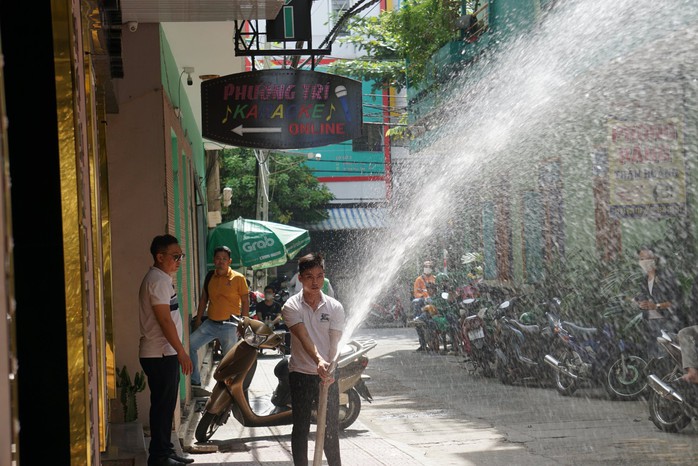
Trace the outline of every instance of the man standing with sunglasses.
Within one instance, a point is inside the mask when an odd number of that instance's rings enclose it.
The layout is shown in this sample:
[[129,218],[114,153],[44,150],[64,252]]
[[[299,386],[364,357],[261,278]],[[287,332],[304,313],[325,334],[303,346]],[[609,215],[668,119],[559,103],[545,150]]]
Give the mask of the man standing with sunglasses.
[[[231,268],[231,250],[226,246],[219,246],[214,251],[214,264],[215,268],[206,278],[201,294],[194,326],[195,330],[190,337],[190,353],[193,364],[193,369],[191,380],[194,396],[207,396],[211,395],[201,385],[197,350],[217,338],[220,342],[223,356],[237,343],[238,334],[237,323],[230,320],[232,315],[239,316],[249,316],[249,290],[244,276]],[[207,319],[202,322],[204,311],[207,311]]]
[[149,417],[151,436],[149,447],[148,466],[178,466],[195,462],[192,458],[177,456],[171,438],[174,413],[178,399],[180,375],[179,365],[185,375],[192,372],[192,362],[182,343],[182,323],[177,294],[174,287],[172,277],[178,270],[184,255],[178,241],[174,236],[167,234],[153,238],[150,249],[154,262],[142,281],[139,292],[139,318],[140,328],[139,361],[147,377],[150,393],[150,406]]

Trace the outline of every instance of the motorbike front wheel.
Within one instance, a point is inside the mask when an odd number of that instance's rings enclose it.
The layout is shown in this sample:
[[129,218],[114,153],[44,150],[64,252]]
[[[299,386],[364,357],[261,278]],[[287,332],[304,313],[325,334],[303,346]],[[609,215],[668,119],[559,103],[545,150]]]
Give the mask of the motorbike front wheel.
[[[554,377],[556,388],[559,393],[564,396],[571,396],[576,392],[578,385],[576,380],[564,374],[557,370],[555,370]],[[563,367],[568,367],[572,366],[575,359],[574,356],[570,350],[566,348],[561,348],[554,353],[556,353],[556,357]]]
[[212,437],[220,426],[226,422],[229,411],[225,411],[218,415],[205,411],[198,424],[195,433],[195,437],[198,443],[205,443]]
[[[652,389],[648,402],[650,418],[654,425],[663,432],[676,433],[680,431],[684,428],[691,422],[691,418],[685,413],[682,407],[679,403],[665,399]],[[675,380],[673,372],[661,378],[664,382],[670,382]]]
[[613,399],[626,400],[634,400],[641,396],[648,388],[647,381],[645,374],[647,364],[644,359],[637,356],[622,356],[610,366],[607,372],[607,378],[605,386],[606,390]]

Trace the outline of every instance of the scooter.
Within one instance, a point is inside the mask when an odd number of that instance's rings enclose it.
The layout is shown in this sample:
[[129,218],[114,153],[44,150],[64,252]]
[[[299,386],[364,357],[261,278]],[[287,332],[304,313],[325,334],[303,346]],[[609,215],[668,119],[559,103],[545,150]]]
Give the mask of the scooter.
[[535,323],[523,322],[524,318],[532,316],[531,312],[523,312],[519,318],[515,317],[521,309],[522,298],[515,297],[501,303],[494,316],[496,328],[496,344],[495,353],[497,357],[496,373],[500,381],[505,384],[509,384],[526,379],[532,379],[539,383],[549,378],[551,372],[546,369],[543,361],[548,349],[554,341],[553,329],[548,325],[540,325]]
[[[253,410],[248,391],[256,370],[259,349],[283,349],[286,331],[274,331],[262,322],[246,317],[238,325],[242,326],[243,336],[223,358],[213,375],[216,382],[195,432],[197,442],[206,443],[215,433],[220,426],[226,423],[231,414],[244,427],[262,427],[292,424],[292,410],[288,376],[288,359],[284,356],[275,368],[275,374],[279,381],[271,399],[272,404],[265,413],[258,413]],[[371,377],[363,373],[368,363],[367,352],[376,346],[376,342],[372,340],[358,341],[353,339],[341,352],[338,359],[336,378],[338,382],[340,395],[339,423],[342,430],[350,426],[358,417],[361,407],[361,398],[371,403],[372,397],[364,382]],[[314,424],[316,414],[314,409],[312,421]]]
[[489,309],[483,306],[478,310],[479,301],[475,298],[467,298],[461,302],[461,334],[465,343],[466,351],[474,367],[474,370],[481,369],[484,377],[494,377],[494,369],[496,362],[493,337],[491,331],[484,322]]
[[[553,354],[545,354],[545,362],[554,369],[556,387],[559,393],[566,396],[573,395],[581,382],[594,382],[602,384],[612,399],[633,400],[643,395],[647,388],[645,373],[647,364],[638,345],[618,334],[612,324],[608,320],[598,327],[583,327],[571,322],[563,321],[555,315],[551,319],[555,334],[559,337],[562,345],[557,347]],[[614,314],[606,313],[603,318],[608,319]]]
[[371,327],[380,326],[386,324],[397,324],[403,327],[407,326],[407,314],[406,314],[400,298],[396,294],[395,296],[386,298],[383,303],[377,302],[372,304],[365,321],[367,326]]
[[652,390],[650,394],[648,406],[651,421],[661,430],[665,432],[675,433],[680,431],[690,423],[692,418],[698,418],[698,386],[679,380],[683,373],[681,349],[677,340],[677,334],[662,331],[662,336],[657,338],[658,343],[667,353],[669,357],[652,359],[648,365],[648,376],[647,381]]
[[368,327],[374,327],[386,324],[397,324],[400,326],[406,326],[406,316],[401,306],[397,302],[388,307],[383,306],[379,304],[375,304],[371,305],[370,310],[366,318],[365,322]]

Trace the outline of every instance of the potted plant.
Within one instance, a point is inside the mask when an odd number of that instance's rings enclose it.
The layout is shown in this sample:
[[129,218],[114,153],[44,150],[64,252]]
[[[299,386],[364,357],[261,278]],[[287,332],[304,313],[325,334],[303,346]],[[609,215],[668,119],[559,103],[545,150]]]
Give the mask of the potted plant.
[[124,422],[130,422],[135,421],[138,417],[136,394],[144,390],[146,385],[146,380],[144,372],[142,371],[136,373],[132,382],[126,366],[120,370],[116,368],[117,380],[117,387],[120,391],[120,400],[123,408],[124,416]]

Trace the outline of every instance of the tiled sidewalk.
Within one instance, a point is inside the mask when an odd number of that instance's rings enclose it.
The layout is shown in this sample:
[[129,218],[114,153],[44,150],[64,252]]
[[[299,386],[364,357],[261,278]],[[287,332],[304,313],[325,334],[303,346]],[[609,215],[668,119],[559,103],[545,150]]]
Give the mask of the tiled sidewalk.
[[[185,416],[179,434],[179,438],[185,452],[195,459],[195,465],[217,466],[222,465],[262,465],[267,466],[292,464],[291,448],[290,443],[291,426],[252,428],[243,427],[231,416],[227,423],[220,427],[208,444],[217,446],[217,451],[206,453],[197,452],[198,447],[194,435],[205,399],[194,399],[184,409]],[[404,445],[396,445],[375,435],[362,424],[360,415],[358,420],[339,436],[343,466],[414,466],[426,464],[418,459],[419,453]],[[257,371],[250,387],[250,398],[263,404],[268,401],[277,382],[272,370],[279,359],[268,351],[266,356],[259,357]],[[312,464],[314,449],[315,426],[311,426],[309,442],[309,458]],[[208,376],[212,371],[202,371],[202,380],[208,380],[206,386],[209,390],[216,384]],[[206,360],[209,368],[214,367],[208,354]],[[369,404],[364,402],[363,409]]]

